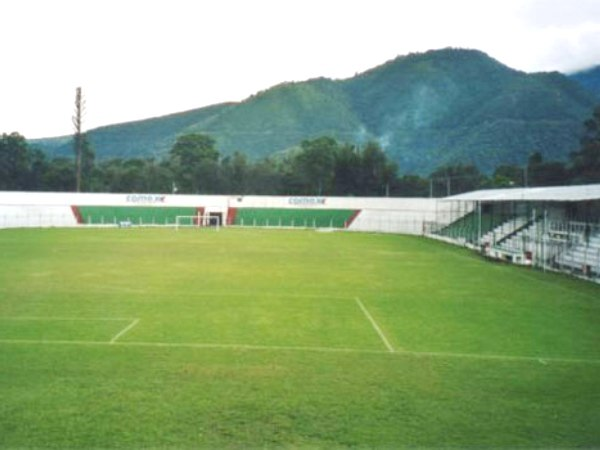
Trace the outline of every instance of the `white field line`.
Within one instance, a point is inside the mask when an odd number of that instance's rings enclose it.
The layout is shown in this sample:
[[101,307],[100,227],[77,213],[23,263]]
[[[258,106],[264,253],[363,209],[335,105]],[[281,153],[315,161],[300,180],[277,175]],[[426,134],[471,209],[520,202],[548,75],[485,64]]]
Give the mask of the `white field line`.
[[[343,296],[332,294],[333,295],[323,294],[300,294],[286,293],[270,292],[261,292],[261,297],[293,298],[325,299],[344,300],[351,300],[353,296]],[[221,297],[225,298],[229,297],[233,298],[238,297],[248,297],[250,296],[247,291],[203,291],[188,295],[186,294],[169,294],[170,297],[179,298],[188,298],[192,297],[196,298],[213,297]]]
[[139,318],[134,320],[127,326],[119,332],[111,339],[110,344],[114,344],[117,340],[134,327],[139,323],[140,319]]
[[52,317],[30,316],[10,316],[8,317],[0,317],[0,320],[4,320],[8,321],[12,320],[19,321],[125,321],[129,322],[133,319],[129,318],[93,318],[71,317]]
[[162,347],[167,348],[171,347],[175,348],[179,347],[205,349],[221,349],[244,350],[289,351],[301,351],[327,353],[377,353],[375,354],[387,353],[382,351],[339,347],[297,346],[278,346],[250,344],[226,344],[204,343],[175,343],[153,342],[145,342],[130,341],[126,342],[118,342],[117,345],[152,347]]
[[225,349],[236,350],[317,352],[324,353],[343,353],[392,355],[400,357],[421,357],[488,360],[522,362],[533,362],[539,364],[548,365],[552,363],[583,364],[589,364],[593,365],[600,364],[600,359],[562,358],[557,357],[523,356],[442,352],[396,351],[347,348],[299,346],[279,346],[232,344],[188,343],[145,342],[131,341],[121,341],[117,342],[101,341],[61,340],[26,340],[0,339],[0,344],[17,345],[59,345],[92,346],[148,347],[167,348]]
[[388,351],[393,353],[395,351],[394,349],[380,328],[377,323],[366,308],[358,297],[354,299],[375,330],[388,350]]

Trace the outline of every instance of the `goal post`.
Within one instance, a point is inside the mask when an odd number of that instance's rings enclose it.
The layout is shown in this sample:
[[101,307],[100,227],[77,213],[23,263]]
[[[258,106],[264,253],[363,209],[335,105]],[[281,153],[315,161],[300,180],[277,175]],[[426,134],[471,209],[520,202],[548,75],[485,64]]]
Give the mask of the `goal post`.
[[213,228],[219,232],[221,225],[221,217],[217,215],[197,215],[175,216],[175,229],[177,230],[180,228]]

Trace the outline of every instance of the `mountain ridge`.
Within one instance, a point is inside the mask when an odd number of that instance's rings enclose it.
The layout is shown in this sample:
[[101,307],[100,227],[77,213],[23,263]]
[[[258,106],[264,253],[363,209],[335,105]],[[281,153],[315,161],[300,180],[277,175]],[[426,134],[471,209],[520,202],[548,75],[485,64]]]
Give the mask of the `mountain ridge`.
[[600,102],[600,64],[568,75],[569,78],[577,82],[587,90],[593,94]]
[[[328,135],[342,141],[361,145],[370,140],[378,141],[391,158],[398,163],[402,172],[427,173],[443,164],[471,163],[488,172],[500,164],[523,163],[532,151],[540,151],[545,158],[563,160],[577,147],[583,121],[588,118],[595,103],[593,96],[578,81],[556,72],[527,74],[504,65],[479,50],[445,49],[400,56],[352,77],[339,80],[316,78],[300,82],[281,83],[238,102],[224,103],[154,118],[102,127],[89,131],[88,136],[99,158],[165,157],[178,135],[190,133],[208,133],[216,139],[219,150],[225,155],[240,150],[255,160],[297,146],[302,140]],[[37,140],[31,142],[51,155],[72,155],[68,137]]]

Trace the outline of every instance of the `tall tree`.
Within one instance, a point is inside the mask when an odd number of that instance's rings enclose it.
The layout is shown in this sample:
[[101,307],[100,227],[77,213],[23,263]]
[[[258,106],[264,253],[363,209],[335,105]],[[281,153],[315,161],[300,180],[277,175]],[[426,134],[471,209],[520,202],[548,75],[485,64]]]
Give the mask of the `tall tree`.
[[84,108],[84,104],[81,87],[76,87],[75,112],[72,119],[74,127],[74,142],[75,164],[75,188],[76,192],[81,192],[82,163],[82,156],[84,149],[84,137],[82,133],[83,116]]
[[219,191],[219,161],[220,155],[218,151],[215,147],[215,140],[210,136],[203,134],[187,134],[179,137],[170,151],[169,156],[169,160],[175,177],[174,181],[179,192],[192,193],[215,193]]
[[302,193],[310,195],[325,195],[330,192],[333,180],[334,168],[334,161],[338,146],[336,140],[330,137],[322,137],[311,140],[306,140],[301,143],[301,150],[296,156],[294,160],[294,169],[303,184]]
[[361,156],[360,152],[354,145],[341,145],[335,156],[334,169],[333,192],[336,195],[361,195]]
[[22,189],[27,174],[28,162],[28,150],[27,143],[24,137],[17,133],[8,134],[4,133],[0,141],[0,190],[15,190]]
[[373,196],[384,196],[389,187],[390,176],[396,169],[389,166],[389,162],[386,155],[378,142],[368,142],[362,152],[361,168],[362,166],[361,185],[362,195]]
[[92,179],[95,165],[95,152],[88,138],[87,133],[82,133],[81,138],[81,143],[80,166],[79,170],[80,174],[80,179],[79,181],[81,190],[90,191],[92,187],[93,181]]
[[246,155],[237,151],[231,156],[227,156],[221,161],[222,183],[222,193],[237,194],[247,194],[246,190],[247,186],[249,167]]

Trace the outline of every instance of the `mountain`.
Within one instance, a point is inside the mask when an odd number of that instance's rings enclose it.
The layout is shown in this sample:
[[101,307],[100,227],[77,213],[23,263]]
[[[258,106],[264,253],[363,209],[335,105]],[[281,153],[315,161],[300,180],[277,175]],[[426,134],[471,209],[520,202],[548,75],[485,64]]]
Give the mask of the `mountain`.
[[398,58],[346,82],[357,110],[367,129],[385,143],[389,153],[402,167],[425,173],[444,163],[473,163],[488,172],[500,164],[525,162],[531,152],[540,151],[546,159],[564,159],[570,151],[577,148],[583,121],[589,117],[594,103],[581,87],[559,73],[528,74],[511,69],[479,51],[446,49]]
[[[254,158],[260,158],[295,147],[303,140],[328,134],[344,142],[360,144],[370,140],[377,140],[403,172],[426,174],[445,163],[472,163],[489,172],[499,164],[524,163],[532,151],[539,151],[547,159],[565,159],[570,152],[577,148],[583,121],[590,117],[595,101],[578,82],[556,72],[529,74],[514,70],[475,50],[445,49],[399,57],[371,70],[345,80],[316,79],[294,83],[283,83],[238,103],[228,103],[146,120],[103,127],[89,131],[88,135],[98,158],[165,157],[179,134],[206,133],[216,138],[219,150],[225,155],[239,150]],[[50,155],[72,155],[72,149],[67,137],[31,141]]]
[[596,66],[586,70],[580,71],[569,75],[569,78],[577,82],[595,96],[597,101],[600,102],[600,66]]
[[[94,129],[86,132],[98,159],[117,158],[154,157],[164,157],[179,135],[185,134],[187,129],[201,123],[206,123],[223,112],[235,105],[225,103],[194,110],[138,121],[106,126]],[[32,144],[52,156],[73,156],[72,137],[64,136],[62,137],[37,139],[31,140]]]

